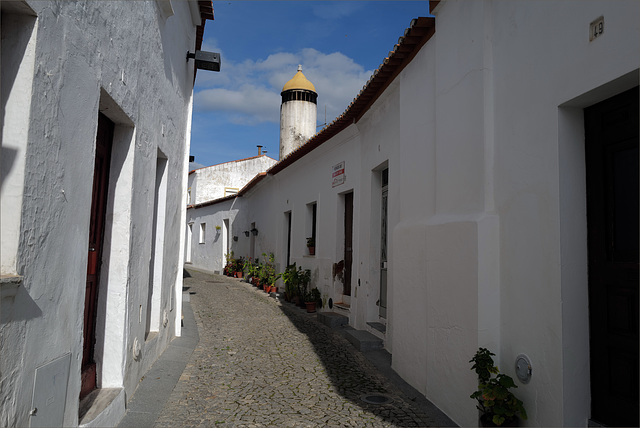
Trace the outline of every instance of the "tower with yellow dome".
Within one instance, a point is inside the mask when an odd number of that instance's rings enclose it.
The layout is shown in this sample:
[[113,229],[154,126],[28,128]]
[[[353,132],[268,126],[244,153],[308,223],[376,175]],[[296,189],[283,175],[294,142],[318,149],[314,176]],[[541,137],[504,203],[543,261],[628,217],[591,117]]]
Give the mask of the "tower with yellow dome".
[[302,66],[298,66],[298,70],[294,77],[285,84],[281,93],[282,98],[280,114],[280,160],[303,144],[316,133],[317,104],[317,94],[314,86],[304,75],[301,70]]

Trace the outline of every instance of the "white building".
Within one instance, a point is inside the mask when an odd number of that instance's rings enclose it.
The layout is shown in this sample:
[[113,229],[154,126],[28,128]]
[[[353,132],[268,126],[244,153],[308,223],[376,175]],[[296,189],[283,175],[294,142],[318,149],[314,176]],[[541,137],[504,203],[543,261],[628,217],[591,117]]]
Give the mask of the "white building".
[[[239,192],[238,197],[209,205],[206,212],[191,214],[194,223],[220,222],[239,238],[229,246],[238,256],[274,252],[281,272],[289,261],[313,270],[313,284],[335,303],[333,310],[348,315],[350,326],[379,335],[393,357],[393,369],[463,427],[478,424],[475,402],[468,397],[478,385],[469,361],[480,345],[494,351],[499,369],[517,380],[516,395],[523,400],[529,417],[524,426],[587,426],[590,419],[609,425],[638,426],[638,92],[640,61],[640,3],[636,1],[573,1],[449,0],[430,3],[435,17],[416,20],[341,117]],[[531,378],[519,382],[514,366],[519,355],[524,353],[531,362]],[[316,236],[316,255],[307,254],[306,237]],[[259,235],[246,237],[240,232],[257,228]],[[372,322],[386,325],[384,334],[371,327]]]
[[188,205],[196,205],[235,194],[259,173],[264,172],[276,163],[277,161],[265,155],[259,154],[260,155],[244,159],[196,169],[189,172],[188,183]]
[[[116,424],[124,414],[126,397],[131,397],[141,377],[180,330],[182,285],[182,252],[182,246],[194,71],[194,61],[186,61],[186,52],[200,49],[205,19],[213,19],[212,1],[76,2],[18,0],[1,2],[2,68],[1,300],[0,350],[0,426],[107,426]],[[92,403],[93,420],[79,416],[81,396]]]

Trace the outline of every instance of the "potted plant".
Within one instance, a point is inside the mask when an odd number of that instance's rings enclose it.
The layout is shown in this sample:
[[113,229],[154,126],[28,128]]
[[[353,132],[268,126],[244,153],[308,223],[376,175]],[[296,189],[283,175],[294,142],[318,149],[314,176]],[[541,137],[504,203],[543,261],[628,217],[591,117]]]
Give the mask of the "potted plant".
[[252,280],[254,273],[253,264],[253,259],[250,257],[246,259],[245,260],[243,264],[242,269],[246,274],[247,283],[248,282],[252,282]]
[[243,278],[244,259],[245,258],[241,257],[237,259],[236,259],[234,264],[235,268],[235,274],[236,278]]
[[226,262],[224,269],[223,268],[224,275],[229,276],[233,276],[235,273],[235,264],[234,253],[235,252],[231,251],[230,252],[225,254],[225,258]]
[[305,302],[306,308],[308,313],[316,312],[316,307],[318,304],[322,305],[321,295],[317,287],[314,288],[308,291],[305,295]]
[[262,266],[260,274],[260,282],[263,286],[264,291],[268,292],[270,291],[266,287],[270,287],[275,285],[275,283],[280,276],[280,274],[276,273],[275,264],[275,258],[273,253],[268,254],[263,253],[264,258],[266,261]]
[[[480,348],[469,362],[473,364],[470,370],[475,370],[478,377],[478,390],[469,396],[478,401],[477,408],[481,411],[480,420],[481,426],[518,426],[518,418],[527,419],[527,415],[522,402],[508,389],[517,387],[512,378],[504,374],[500,374],[492,359],[495,355],[485,348]],[[492,374],[497,375],[492,378]]]
[[309,237],[305,239],[307,240],[307,246],[309,251],[309,255],[315,255],[315,238],[313,237]]
[[284,295],[285,301],[291,301],[292,297],[297,294],[298,278],[297,272],[298,272],[295,261],[293,264],[288,266],[282,274],[283,281],[285,285],[285,291]]
[[305,298],[307,293],[307,289],[309,284],[311,280],[311,271],[308,269],[302,269],[302,267],[299,267],[297,273],[297,293],[296,293],[299,298],[299,306],[305,308]]

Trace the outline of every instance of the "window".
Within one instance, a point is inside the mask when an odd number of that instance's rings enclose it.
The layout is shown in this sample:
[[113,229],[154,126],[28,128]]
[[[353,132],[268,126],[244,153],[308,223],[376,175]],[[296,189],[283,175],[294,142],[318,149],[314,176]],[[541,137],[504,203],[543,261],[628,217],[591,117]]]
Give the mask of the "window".
[[200,223],[200,229],[199,242],[200,244],[204,244],[205,243],[205,239],[206,223]]
[[307,212],[308,216],[307,225],[307,246],[309,249],[309,255],[315,255],[315,247],[317,247],[317,203],[315,202],[307,205]]
[[239,188],[225,187],[224,194],[225,198],[227,196],[235,195],[239,192]]

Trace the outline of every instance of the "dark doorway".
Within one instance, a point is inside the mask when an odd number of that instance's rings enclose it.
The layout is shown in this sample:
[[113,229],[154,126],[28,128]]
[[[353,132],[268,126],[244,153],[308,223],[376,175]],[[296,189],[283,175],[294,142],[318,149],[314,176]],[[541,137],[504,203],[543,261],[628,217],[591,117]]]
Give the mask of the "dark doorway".
[[351,279],[352,273],[353,251],[353,192],[344,195],[345,210],[344,217],[344,229],[345,233],[344,252],[344,277],[343,294],[349,296],[351,295]]
[[639,368],[638,301],[639,176],[638,169],[638,130],[639,124],[638,87],[585,109],[585,139],[586,143],[589,299],[591,390],[592,419],[608,426],[639,426],[638,387]]
[[387,309],[388,271],[387,266],[388,258],[387,244],[388,230],[388,168],[381,171],[381,181],[382,189],[381,203],[382,207],[381,212],[381,226],[380,265],[380,291],[378,304],[379,308],[379,317],[386,319],[387,317]]
[[83,352],[81,374],[81,387],[80,400],[96,388],[96,365],[94,359],[95,330],[101,261],[104,227],[108,189],[111,152],[114,124],[107,117],[100,113],[98,119],[98,125],[96,141],[96,150],[93,183],[88,252],[88,258],[85,300],[83,340]]
[[286,266],[289,266],[291,263],[291,237],[292,223],[291,212],[287,212],[286,214],[285,212],[285,219],[287,227],[287,247]]

